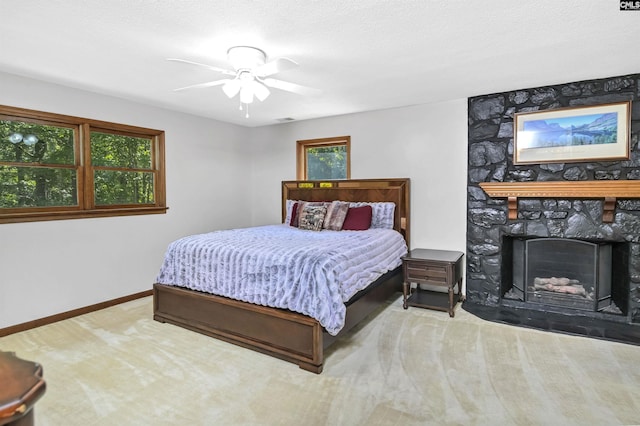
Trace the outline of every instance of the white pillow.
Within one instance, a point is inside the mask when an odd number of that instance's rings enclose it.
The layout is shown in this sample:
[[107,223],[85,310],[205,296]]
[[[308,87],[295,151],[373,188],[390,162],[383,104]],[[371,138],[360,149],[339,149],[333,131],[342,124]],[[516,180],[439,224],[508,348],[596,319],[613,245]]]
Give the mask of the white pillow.
[[296,203],[300,201],[296,200],[293,200],[287,199],[286,202],[286,216],[284,222],[284,224],[290,225],[291,221],[292,212],[293,206]]
[[391,202],[351,202],[349,207],[358,207],[366,205],[370,205],[372,208],[372,222],[370,228],[393,229],[394,223],[395,203]]

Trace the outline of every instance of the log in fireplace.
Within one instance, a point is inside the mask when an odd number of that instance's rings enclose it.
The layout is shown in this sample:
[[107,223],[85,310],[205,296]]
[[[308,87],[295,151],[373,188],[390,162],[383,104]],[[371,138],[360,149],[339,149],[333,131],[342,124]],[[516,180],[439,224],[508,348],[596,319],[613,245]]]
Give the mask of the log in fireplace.
[[626,315],[628,288],[624,288],[628,282],[626,260],[628,256],[628,244],[620,242],[596,242],[564,238],[533,238],[504,236],[503,245],[503,269],[502,298],[553,307],[560,309],[607,313],[614,315]]

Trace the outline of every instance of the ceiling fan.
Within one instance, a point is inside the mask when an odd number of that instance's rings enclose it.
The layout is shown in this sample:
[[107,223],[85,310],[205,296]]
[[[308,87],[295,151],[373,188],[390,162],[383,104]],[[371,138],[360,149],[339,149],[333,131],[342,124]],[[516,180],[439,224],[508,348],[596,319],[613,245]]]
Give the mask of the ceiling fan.
[[248,118],[248,104],[252,103],[255,96],[258,100],[263,101],[269,96],[270,92],[269,88],[274,88],[302,95],[312,95],[319,94],[320,90],[273,78],[269,76],[297,67],[297,63],[290,59],[282,57],[267,62],[267,56],[263,50],[249,46],[235,46],[228,49],[227,54],[228,60],[233,70],[221,68],[188,60],[172,58],[166,60],[194,65],[218,72],[230,77],[173,89],[179,91],[188,89],[212,87],[222,85],[223,92],[230,98],[240,95],[240,110],[244,108]]

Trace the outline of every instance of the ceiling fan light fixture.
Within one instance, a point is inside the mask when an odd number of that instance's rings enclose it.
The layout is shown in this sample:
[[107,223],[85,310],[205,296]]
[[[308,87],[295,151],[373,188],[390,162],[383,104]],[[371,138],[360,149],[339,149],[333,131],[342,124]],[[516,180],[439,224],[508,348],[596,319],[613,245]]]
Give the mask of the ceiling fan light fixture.
[[246,86],[243,86],[240,90],[240,100],[241,104],[249,104],[253,102],[253,98],[254,94],[250,87]]
[[23,135],[20,133],[12,133],[8,138],[9,141],[14,144],[17,144],[23,141]]
[[251,82],[250,86],[258,100],[262,102],[263,101],[269,96],[270,92],[268,88],[259,82],[255,80]]
[[32,134],[27,134],[29,135],[24,136],[23,141],[25,145],[30,146],[35,145],[39,140],[40,139],[36,136]]
[[241,88],[241,84],[239,80],[235,79],[228,82],[222,87],[223,91],[227,97],[231,99],[237,95]]
[[234,78],[219,79],[208,82],[196,84],[176,89],[176,91],[195,88],[203,88],[221,85],[224,93],[230,99],[239,94],[240,110],[245,111],[245,117],[248,117],[248,108],[255,98],[263,102],[270,94],[270,88],[277,89],[303,95],[318,95],[319,90],[289,82],[275,79],[269,77],[275,74],[292,69],[299,65],[294,61],[283,57],[272,59],[267,63],[267,54],[263,50],[249,46],[233,46],[227,50],[228,60],[234,71],[184,59],[168,58],[168,60],[198,66],[230,76],[234,76]]

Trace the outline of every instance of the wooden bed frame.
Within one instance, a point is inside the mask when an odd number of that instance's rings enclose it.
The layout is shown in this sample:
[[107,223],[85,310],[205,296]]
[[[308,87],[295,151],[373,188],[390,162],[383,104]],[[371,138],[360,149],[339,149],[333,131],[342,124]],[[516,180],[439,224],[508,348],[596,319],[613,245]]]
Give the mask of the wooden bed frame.
[[[287,310],[261,306],[179,287],[157,284],[153,284],[154,308],[154,320],[176,325],[298,364],[300,368],[317,373],[322,373],[324,358],[324,349],[375,310],[393,294],[401,290],[403,278],[400,266],[381,277],[368,287],[357,294],[348,302],[345,326],[336,337],[326,332],[316,319]],[[286,200],[329,201],[333,200],[382,202],[391,201],[396,204],[394,229],[402,233],[409,248],[409,216],[410,210],[409,179],[392,179],[341,180],[337,181],[282,181],[282,219],[286,218]]]

